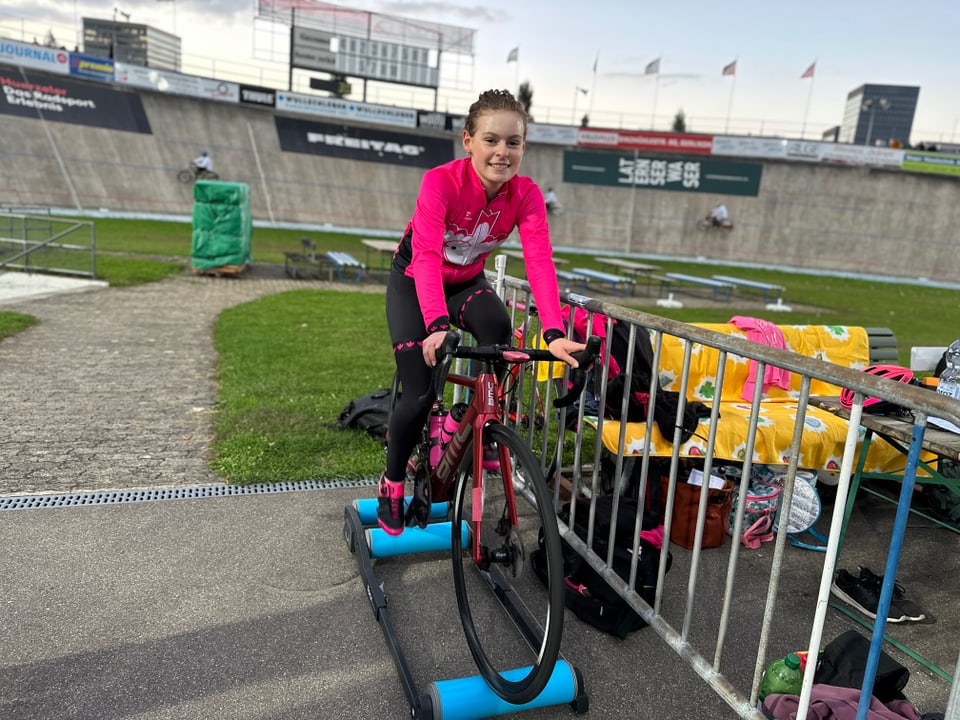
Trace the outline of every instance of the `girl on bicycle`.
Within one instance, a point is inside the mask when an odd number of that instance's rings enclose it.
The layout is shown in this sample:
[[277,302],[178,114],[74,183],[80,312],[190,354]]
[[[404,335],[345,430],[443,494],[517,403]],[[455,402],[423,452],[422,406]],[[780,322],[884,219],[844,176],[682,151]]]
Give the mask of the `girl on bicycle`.
[[386,468],[379,484],[378,523],[388,534],[399,535],[404,529],[404,482],[408,461],[426,421],[433,401],[429,391],[437,352],[447,332],[455,326],[470,332],[479,344],[509,344],[513,335],[509,314],[484,275],[484,260],[518,228],[527,274],[544,330],[543,337],[553,355],[575,368],[577,363],[570,353],[585,349],[583,344],[566,339],[560,312],[559,291],[542,192],[530,178],[517,175],[524,152],[528,118],[522,105],[507,90],[487,90],[471,106],[462,131],[462,145],[468,156],[431,169],[424,175],[412,217],[395,252],[386,293],[386,315],[402,390],[389,424]]

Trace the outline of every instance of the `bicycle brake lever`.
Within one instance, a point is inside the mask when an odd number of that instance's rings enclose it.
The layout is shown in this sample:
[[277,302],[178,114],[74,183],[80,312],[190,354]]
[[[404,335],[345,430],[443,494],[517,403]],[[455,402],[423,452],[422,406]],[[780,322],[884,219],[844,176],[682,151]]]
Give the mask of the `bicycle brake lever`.
[[437,352],[437,363],[433,369],[433,381],[432,388],[419,398],[421,402],[426,400],[430,395],[431,389],[433,392],[433,399],[438,400],[442,399],[444,385],[453,359],[454,353],[460,342],[460,334],[454,331],[449,331]]
[[600,338],[591,335],[587,340],[585,349],[571,354],[578,361],[578,367],[571,370],[570,379],[572,386],[567,393],[554,399],[554,406],[560,408],[570,406],[580,396],[586,383],[588,370],[593,366],[599,354],[600,346]]

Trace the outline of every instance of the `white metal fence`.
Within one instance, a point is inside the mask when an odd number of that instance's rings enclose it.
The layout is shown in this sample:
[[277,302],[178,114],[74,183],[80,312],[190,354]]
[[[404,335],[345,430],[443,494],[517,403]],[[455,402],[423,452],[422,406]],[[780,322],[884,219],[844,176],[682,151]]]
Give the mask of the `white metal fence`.
[[[720,460],[713,457],[718,410],[728,354],[755,361],[759,378],[767,366],[785,369],[800,378],[796,417],[785,472],[779,524],[767,565],[757,565],[756,553],[742,554],[740,543],[727,539],[722,550],[700,550],[707,508],[707,482],[700,493],[694,548],[666,575],[666,554],[662,553],[655,602],[651,608],[634,590],[640,522],[634,534],[634,564],[628,582],[614,572],[611,557],[600,557],[584,542],[565,525],[565,538],[645,620],[670,648],[680,656],[743,718],[763,719],[757,708],[759,684],[764,669],[786,643],[794,643],[790,650],[806,649],[813,658],[829,639],[824,634],[844,519],[843,515],[855,462],[865,397],[891,401],[912,412],[912,438],[905,450],[906,464],[902,474],[900,500],[893,523],[878,614],[883,618],[891,600],[928,417],[940,417],[960,426],[960,403],[937,393],[813,358],[582,296],[566,294],[566,302],[629,324],[631,332],[652,333],[655,350],[654,367],[658,367],[664,338],[681,339],[684,351],[679,413],[688,394],[687,380],[692,356],[700,348],[711,348],[718,353],[715,394],[703,470],[704,478]],[[854,391],[832,515],[818,525],[827,525],[823,554],[793,548],[786,529],[797,480],[799,449],[805,428],[811,384],[819,380]],[[565,452],[575,459],[562,464],[570,493],[590,497],[590,534],[599,490],[603,448],[598,433],[593,443],[586,432],[572,433]],[[538,330],[526,282],[506,277],[504,297],[527,329]],[[678,430],[670,457],[658,459],[670,464],[665,514],[665,548],[669,543],[680,461]],[[749,477],[763,383],[756,383],[744,456],[743,477]],[[872,687],[884,637],[883,623],[874,627],[863,687]],[[641,464],[640,478],[648,478],[650,465],[658,460],[650,453],[654,401],[651,397],[642,454],[634,459]],[[960,706],[955,679],[940,688],[948,720],[960,720]],[[781,589],[801,566],[813,593],[782,593]],[[814,663],[807,665],[798,716],[806,717],[812,693]],[[959,639],[944,627],[930,637],[934,641],[960,652]],[[622,424],[613,477],[620,479],[624,470],[624,428]],[[746,484],[742,484],[738,504],[736,538],[741,528]],[[551,387],[546,385],[543,424],[548,425],[554,413],[549,408]],[[755,654],[746,658],[742,650],[745,635],[755,644]],[[555,482],[555,502],[562,503],[562,482]],[[646,484],[639,485],[639,506],[644,507]],[[738,638],[737,651],[726,652],[732,636]],[[584,409],[581,405],[577,428],[585,428]],[[866,717],[866,699],[858,711],[858,720]],[[604,407],[604,381],[598,405]],[[657,393],[656,383],[651,383],[650,395]],[[813,574],[819,570],[819,580],[815,586]]]

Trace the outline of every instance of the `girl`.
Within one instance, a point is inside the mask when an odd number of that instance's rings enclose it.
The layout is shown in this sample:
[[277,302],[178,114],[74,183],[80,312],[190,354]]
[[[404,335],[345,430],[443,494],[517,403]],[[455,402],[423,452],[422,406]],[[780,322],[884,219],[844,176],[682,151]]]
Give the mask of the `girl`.
[[522,105],[506,90],[488,90],[470,107],[462,135],[462,145],[468,156],[427,171],[422,181],[414,212],[394,256],[386,293],[386,315],[402,390],[389,425],[386,469],[379,483],[378,524],[390,535],[400,535],[404,526],[403,496],[407,462],[430,412],[432,397],[421,403],[418,398],[427,394],[437,350],[453,325],[472,333],[478,344],[509,344],[513,335],[508,312],[484,276],[484,260],[518,228],[528,277],[544,329],[543,336],[552,354],[576,368],[577,364],[570,354],[583,349],[585,345],[566,339],[560,314],[559,292],[542,192],[530,178],[517,175],[524,152],[528,119]]

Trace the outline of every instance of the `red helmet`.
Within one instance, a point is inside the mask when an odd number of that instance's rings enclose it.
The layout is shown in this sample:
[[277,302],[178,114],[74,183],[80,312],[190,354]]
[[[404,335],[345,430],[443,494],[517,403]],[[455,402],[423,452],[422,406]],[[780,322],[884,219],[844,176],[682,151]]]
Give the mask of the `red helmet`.
[[[914,375],[912,370],[902,366],[881,364],[879,365],[872,365],[863,369],[864,372],[906,384],[913,384]],[[876,397],[866,397],[863,402],[863,410],[875,413],[883,413],[889,411],[896,406],[892,403]],[[848,410],[853,405],[854,391],[848,388],[843,388],[840,395],[840,404]]]

